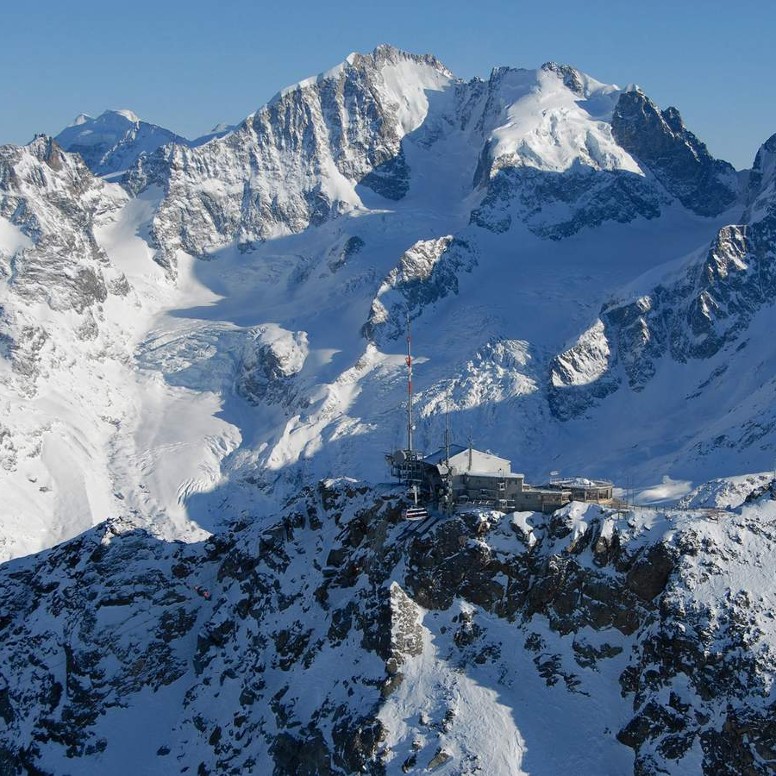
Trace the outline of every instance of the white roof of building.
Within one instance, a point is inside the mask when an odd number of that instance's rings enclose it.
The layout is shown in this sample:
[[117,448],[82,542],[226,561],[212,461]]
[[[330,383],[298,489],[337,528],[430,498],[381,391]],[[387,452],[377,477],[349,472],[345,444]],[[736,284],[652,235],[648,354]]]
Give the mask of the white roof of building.
[[[444,447],[425,457],[424,462],[434,465],[444,462],[447,455],[446,449]],[[451,444],[449,447],[449,453],[451,458],[463,451],[467,451],[467,448],[457,444]]]
[[[511,461],[491,453],[467,447],[457,444],[450,444],[449,449],[449,462],[456,474],[469,473],[481,476],[523,477],[522,475],[511,472]],[[448,452],[444,447],[422,459],[430,465],[440,465],[446,460]]]
[[551,485],[573,488],[595,488],[608,487],[612,485],[612,482],[601,480],[593,480],[582,477],[572,477],[568,478],[562,478],[551,480]]
[[464,448],[462,451],[450,456],[450,462],[457,472],[466,472],[480,474],[511,474],[511,461],[487,452],[480,451],[472,448]]

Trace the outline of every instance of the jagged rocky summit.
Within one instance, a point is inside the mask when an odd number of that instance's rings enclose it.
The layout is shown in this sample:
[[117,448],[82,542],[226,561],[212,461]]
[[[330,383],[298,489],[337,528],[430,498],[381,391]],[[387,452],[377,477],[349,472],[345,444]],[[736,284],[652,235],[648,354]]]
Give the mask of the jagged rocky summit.
[[[111,520],[44,554],[7,563],[0,570],[0,717],[0,769],[4,773],[153,773],[398,774],[430,771],[445,774],[556,774],[572,765],[579,774],[770,774],[776,765],[773,690],[776,638],[772,612],[776,595],[767,559],[774,553],[776,514],[772,478],[728,488],[726,509],[610,510],[575,503],[552,515],[475,512],[408,527],[395,494],[352,481],[332,481],[305,489],[272,520],[244,519],[202,543],[165,542],[131,521]],[[709,492],[694,498],[708,504]]]

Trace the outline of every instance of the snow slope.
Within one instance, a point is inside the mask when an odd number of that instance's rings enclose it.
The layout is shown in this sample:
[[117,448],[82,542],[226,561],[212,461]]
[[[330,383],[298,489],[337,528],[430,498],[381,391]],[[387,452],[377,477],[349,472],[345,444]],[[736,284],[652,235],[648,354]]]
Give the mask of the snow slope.
[[160,195],[152,190],[133,200],[118,186],[93,178],[77,157],[64,154],[53,142],[40,139],[24,149],[8,149],[3,161],[14,174],[14,187],[3,203],[19,221],[18,226],[3,218],[3,283],[0,293],[3,316],[2,402],[2,459],[3,501],[1,551],[3,558],[28,553],[77,534],[114,513],[139,511],[164,534],[198,537],[202,531],[190,522],[183,507],[174,509],[185,489],[196,489],[198,467],[206,479],[222,454],[201,440],[219,423],[210,419],[219,402],[197,394],[194,407],[208,406],[204,413],[187,406],[187,428],[197,445],[183,460],[168,452],[164,459],[176,464],[174,482],[161,485],[164,495],[157,497],[153,485],[154,462],[165,448],[164,432],[155,434],[154,406],[186,402],[180,391],[168,386],[156,373],[147,377],[137,371],[136,351],[161,311],[183,298],[203,302],[213,297],[183,276],[175,288],[166,279],[143,235]]

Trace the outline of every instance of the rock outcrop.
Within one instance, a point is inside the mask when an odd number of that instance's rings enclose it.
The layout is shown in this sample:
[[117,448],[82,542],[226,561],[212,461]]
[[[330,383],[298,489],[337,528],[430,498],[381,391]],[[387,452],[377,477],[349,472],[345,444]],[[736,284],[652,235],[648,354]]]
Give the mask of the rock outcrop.
[[407,321],[420,315],[422,311],[448,296],[458,294],[459,274],[472,271],[477,263],[475,250],[467,242],[449,235],[437,239],[417,242],[402,255],[397,266],[383,280],[372,303],[368,319],[362,330],[365,337],[371,341],[395,340],[406,332]]
[[180,248],[193,255],[202,257],[234,241],[247,245],[274,236],[296,233],[360,206],[355,187],[360,184],[390,201],[403,198],[408,188],[409,168],[401,150],[401,139],[421,125],[427,109],[426,91],[437,90],[450,83],[452,76],[434,57],[411,55],[383,45],[369,55],[353,54],[337,68],[282,92],[226,136],[196,148],[175,145],[162,147],[155,153],[141,159],[125,180],[130,190],[137,193],[154,184],[164,187],[165,198],[153,223],[154,236],[162,265],[173,268],[175,251]]
[[546,770],[572,756],[579,773],[731,773],[768,774],[776,763],[772,698],[776,636],[771,610],[775,593],[766,562],[776,543],[776,507],[768,493],[728,513],[630,511],[621,513],[575,503],[553,515],[473,513],[412,525],[402,522],[396,497],[346,480],[305,490],[270,524],[246,520],[200,544],[164,543],[128,521],[113,520],[52,551],[4,565],[1,575],[0,749],[4,773],[57,773],[94,763],[122,773],[126,740],[133,740],[132,769],[184,767],[203,773],[398,773],[428,766],[442,773],[511,773],[541,763]]
[[[725,350],[743,349],[751,323],[761,310],[770,306],[776,289],[773,261],[776,232],[776,211],[769,146],[767,142],[758,153],[750,186],[747,222],[722,227],[707,250],[690,259],[680,271],[675,271],[650,289],[626,301],[614,300],[604,306],[597,321],[570,349],[556,357],[551,367],[550,404],[557,417],[564,419],[579,415],[624,384],[633,391],[642,391],[654,377],[661,362],[666,358],[682,364],[692,360],[709,360]],[[639,92],[627,92],[629,102],[637,101],[645,111],[648,103]],[[702,150],[694,149],[691,157],[709,166]],[[672,146],[680,141],[673,135],[673,140],[663,140]],[[695,148],[687,139],[686,153]]]
[[734,168],[729,164],[711,157],[705,145],[685,127],[679,112],[673,106],[661,111],[640,89],[632,89],[621,93],[612,117],[612,133],[618,144],[631,154],[665,186],[667,190],[685,206],[702,216],[717,215],[732,205],[737,199],[739,186]]

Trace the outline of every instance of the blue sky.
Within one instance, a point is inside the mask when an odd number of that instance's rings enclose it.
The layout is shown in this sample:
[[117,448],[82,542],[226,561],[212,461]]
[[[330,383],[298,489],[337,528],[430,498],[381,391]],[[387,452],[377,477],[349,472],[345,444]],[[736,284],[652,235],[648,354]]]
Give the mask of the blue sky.
[[486,76],[493,66],[535,67],[550,59],[571,64],[602,81],[619,84],[638,83],[659,106],[676,105],[690,127],[715,154],[741,167],[749,166],[759,145],[776,131],[776,3],[759,0],[704,0],[652,0],[648,3],[548,0],[445,0],[330,2],[238,0],[137,0],[119,3],[91,0],[40,0],[27,4],[16,1],[3,9],[0,54],[0,142],[27,142],[37,131],[55,134],[80,112],[96,114],[107,108],[129,107],[143,118],[193,138],[221,121],[236,122],[263,104],[279,89],[337,64],[351,51],[369,51],[383,41],[417,53],[432,52],[460,77]]

